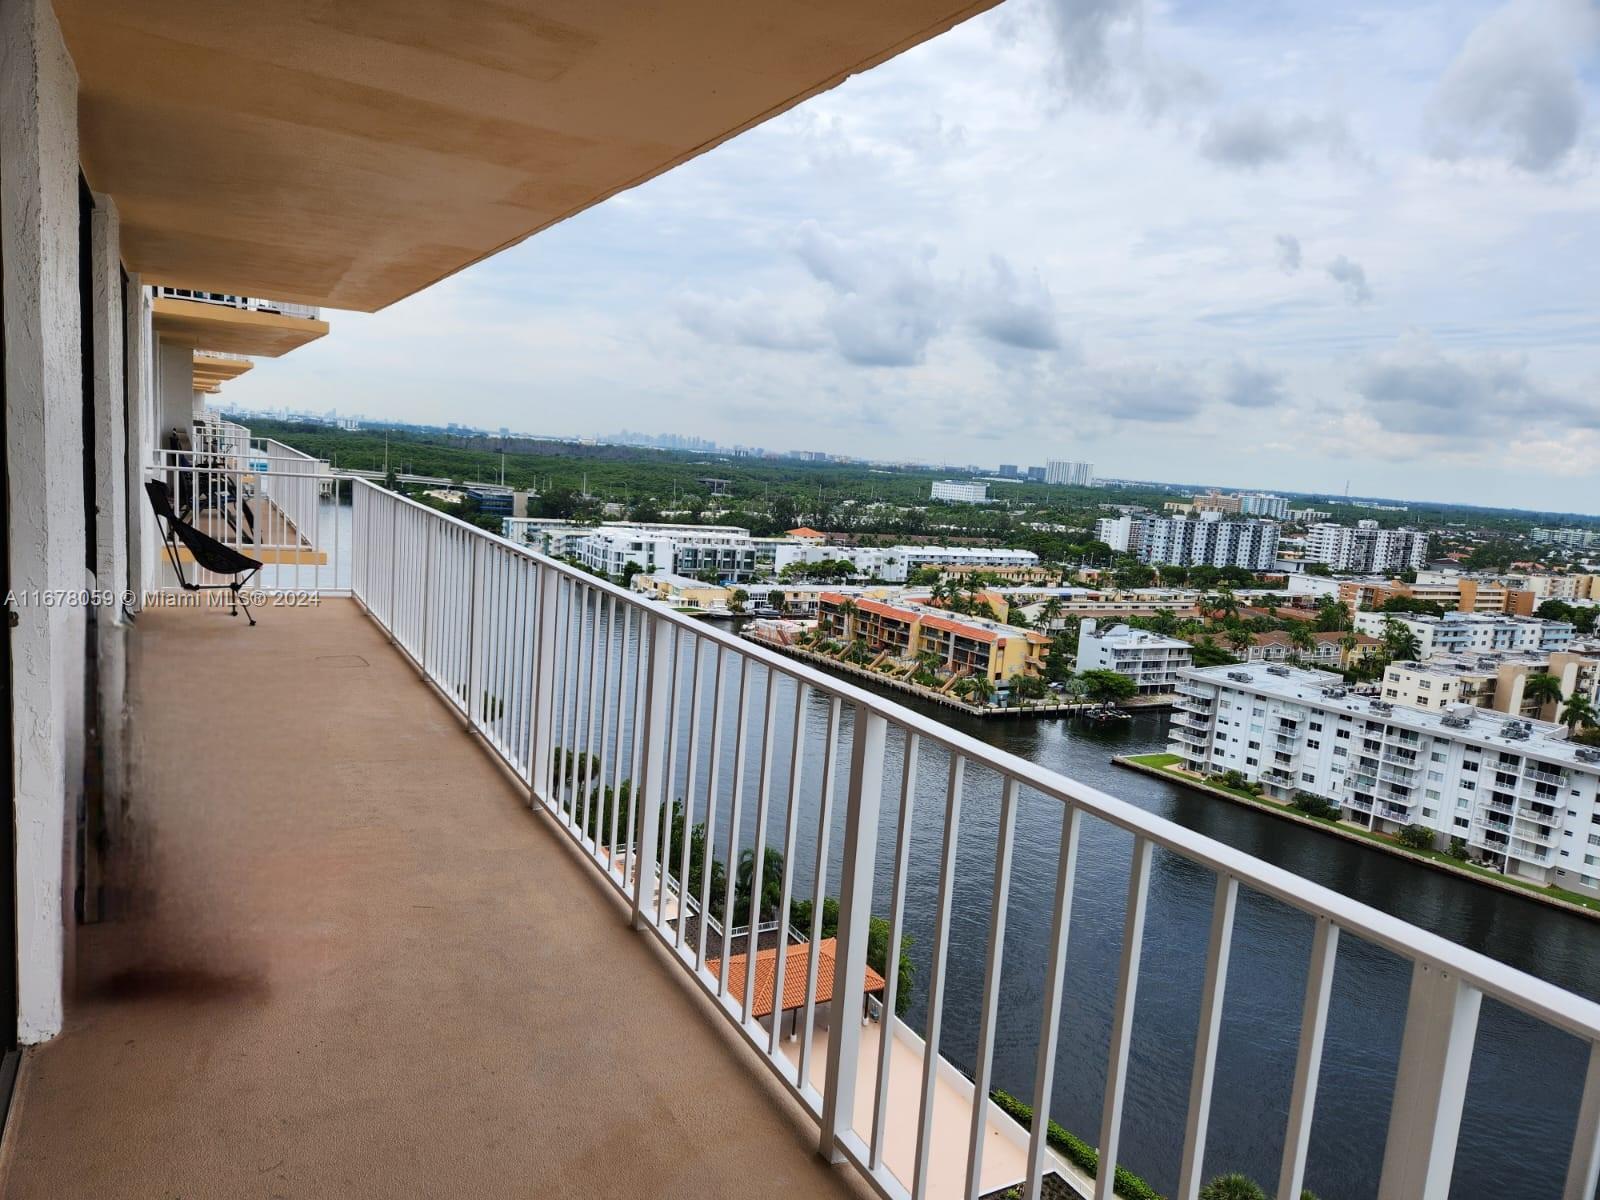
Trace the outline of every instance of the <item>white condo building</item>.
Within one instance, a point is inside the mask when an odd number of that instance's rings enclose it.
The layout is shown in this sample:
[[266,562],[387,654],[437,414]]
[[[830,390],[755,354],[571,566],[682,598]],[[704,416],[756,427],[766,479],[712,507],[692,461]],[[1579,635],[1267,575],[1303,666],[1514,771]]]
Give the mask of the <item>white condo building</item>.
[[1396,621],[1417,637],[1420,657],[1425,659],[1441,655],[1494,651],[1552,652],[1564,649],[1573,641],[1575,631],[1572,623],[1524,616],[1460,612],[1451,612],[1441,616],[1425,614],[1374,612],[1363,611],[1354,614],[1353,624],[1358,632],[1382,638],[1389,621]]
[[1079,625],[1076,666],[1078,671],[1098,669],[1110,670],[1134,679],[1141,694],[1162,694],[1174,692],[1178,683],[1180,671],[1192,665],[1192,645],[1180,639],[1168,637],[1118,623],[1101,631],[1095,618],[1084,618]]
[[1289,515],[1289,501],[1285,497],[1267,493],[1256,492],[1238,494],[1240,515],[1268,517],[1277,520],[1287,520]]
[[1045,483],[1077,486],[1091,486],[1094,480],[1093,465],[1087,462],[1080,462],[1056,460],[1047,460],[1045,467]]
[[1365,519],[1353,527],[1326,523],[1312,525],[1306,534],[1305,561],[1324,564],[1337,571],[1360,572],[1395,572],[1423,567],[1427,560],[1428,534],[1413,530],[1380,528],[1375,520]]
[[1207,774],[1236,770],[1282,801],[1304,790],[1339,805],[1343,820],[1387,833],[1418,823],[1434,832],[1436,846],[1461,837],[1476,856],[1509,874],[1600,894],[1600,750],[1569,743],[1561,726],[1463,706],[1436,713],[1350,693],[1338,675],[1283,666],[1221,667],[1182,671],[1178,714],[1172,719],[1170,748],[1192,772]]
[[980,482],[942,480],[932,482],[930,499],[950,502],[984,504],[989,502],[988,485]]
[[[1231,520],[1216,512],[1205,512],[1194,516],[1148,517],[1130,520],[1122,549],[1137,556],[1141,562],[1153,565],[1239,567],[1255,571],[1272,570],[1276,564],[1280,526],[1275,521],[1258,519]],[[1107,533],[1121,538],[1121,529],[1106,529]]]

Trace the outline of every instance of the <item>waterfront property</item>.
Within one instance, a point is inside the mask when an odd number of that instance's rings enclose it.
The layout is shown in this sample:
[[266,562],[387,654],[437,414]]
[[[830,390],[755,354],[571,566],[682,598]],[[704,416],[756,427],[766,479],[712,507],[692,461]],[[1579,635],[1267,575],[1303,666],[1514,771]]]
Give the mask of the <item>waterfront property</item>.
[[1112,624],[1102,630],[1096,618],[1083,618],[1079,627],[1076,664],[1078,671],[1110,670],[1134,680],[1140,694],[1167,694],[1175,691],[1181,671],[1191,665],[1193,648],[1189,642],[1121,624]]
[[949,685],[976,675],[996,688],[1017,676],[1039,678],[1051,643],[1044,634],[982,617],[959,614],[912,598],[888,602],[830,592],[819,596],[817,633],[848,645],[860,642],[872,659],[893,659],[909,671],[929,660]]
[[[1401,661],[1388,664],[1380,684],[1383,698],[1398,704],[1443,710],[1459,704],[1515,715],[1552,720],[1558,718],[1563,701],[1576,695],[1600,705],[1600,658],[1593,654],[1562,651],[1482,650],[1468,653],[1435,654],[1424,661]],[[1528,690],[1529,679],[1541,675],[1551,676],[1559,689],[1560,699]]]
[[[1569,1072],[1544,1168],[1570,1200],[1592,1197],[1600,1170],[1600,1005],[846,682],[207,414],[195,353],[282,354],[327,331],[318,316],[152,295],[152,280],[307,305],[379,309],[949,27],[982,4],[583,6],[207,6],[0,0],[6,548],[7,593],[81,599],[86,570],[113,602],[9,605],[3,829],[0,1022],[19,1082],[0,1163],[7,1198],[249,1194],[971,1197],[1014,1186],[1034,1200],[1053,1165],[1049,1122],[1062,1117],[1099,1153],[1098,1200],[1160,1127],[1173,1194],[1193,1198],[1216,1149],[1266,1162],[1284,1197],[1334,1171],[1311,1136],[1333,1122],[1388,1198],[1447,1196],[1456,1178],[1473,1068],[1499,1012],[1562,1046]],[[917,949],[904,1019],[899,971],[884,969],[882,1012],[822,1023],[819,954],[809,955],[796,1043],[759,1019],[754,969],[736,991],[729,967],[773,928],[835,949],[831,998],[868,994],[870,960]],[[170,480],[197,520],[238,554],[268,554],[254,626],[178,591],[142,484]],[[1392,1095],[1341,1107],[1339,1062],[1323,1063],[1324,1037],[1371,1016],[1333,983],[1381,948],[1395,989]],[[1298,1044],[1280,1071],[1282,1111],[1248,1113],[1261,1080],[1230,1077],[1225,1026],[1241,1014]],[[1228,960],[1265,905],[1298,930],[1241,981]],[[1146,946],[1193,955],[1190,989],[1140,965]],[[1035,1123],[1025,1132],[985,1101],[995,1084],[1028,1096]],[[1144,1063],[1179,1064],[1164,1101],[1141,1094]],[[1178,875],[1196,892],[1180,905],[1151,899]],[[1526,1118],[1553,1106],[1543,1079]],[[1253,1016],[1274,985],[1274,1021]]]
[[1221,667],[1183,671],[1170,748],[1191,772],[1207,775],[1234,772],[1285,801],[1307,792],[1338,808],[1345,821],[1390,834],[1420,825],[1440,849],[1458,838],[1474,858],[1507,874],[1600,896],[1600,750],[1568,742],[1564,727],[1460,705],[1436,712],[1350,692],[1339,675],[1284,666]]

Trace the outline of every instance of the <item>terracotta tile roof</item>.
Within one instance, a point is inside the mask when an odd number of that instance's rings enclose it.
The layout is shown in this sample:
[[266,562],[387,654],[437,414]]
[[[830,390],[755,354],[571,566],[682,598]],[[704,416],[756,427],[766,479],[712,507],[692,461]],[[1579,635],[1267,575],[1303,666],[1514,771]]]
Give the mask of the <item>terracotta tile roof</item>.
[[799,538],[818,540],[824,539],[826,535],[816,530],[809,527],[803,526],[787,531],[788,536]]
[[[783,1011],[787,1012],[804,1007],[811,944],[787,945],[784,973]],[[777,949],[773,948],[757,951],[753,1008],[749,1016],[758,1018],[772,1015]],[[836,938],[827,938],[815,943],[818,959],[816,1000],[819,1004],[832,1000],[834,991]],[[734,955],[728,959],[729,993],[742,999],[744,993],[748,955]],[[881,994],[887,986],[884,978],[869,965],[865,969],[864,994]],[[720,959],[707,959],[707,969],[715,976],[720,976]]]
[[921,623],[924,629],[932,628],[955,633],[973,640],[992,643],[998,641],[1001,635],[993,631],[946,618],[924,614]]

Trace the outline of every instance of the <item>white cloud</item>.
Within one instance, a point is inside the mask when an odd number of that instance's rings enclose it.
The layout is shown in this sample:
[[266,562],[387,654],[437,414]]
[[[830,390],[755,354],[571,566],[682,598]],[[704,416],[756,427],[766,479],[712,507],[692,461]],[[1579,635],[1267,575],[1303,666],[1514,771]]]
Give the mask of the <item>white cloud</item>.
[[1351,305],[1359,305],[1371,302],[1373,295],[1364,268],[1358,263],[1341,254],[1328,264],[1326,269],[1329,276],[1342,286],[1347,300]]

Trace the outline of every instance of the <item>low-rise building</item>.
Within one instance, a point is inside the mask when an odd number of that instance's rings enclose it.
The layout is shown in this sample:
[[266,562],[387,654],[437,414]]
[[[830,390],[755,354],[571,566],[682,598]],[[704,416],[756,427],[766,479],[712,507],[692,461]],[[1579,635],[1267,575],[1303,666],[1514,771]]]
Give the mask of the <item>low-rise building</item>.
[[999,687],[1016,675],[1040,676],[1050,648],[1050,639],[1042,634],[988,619],[958,614],[911,601],[890,602],[826,591],[819,598],[817,627],[830,637],[847,643],[862,640],[874,654],[884,654],[903,661],[926,655],[936,656],[943,670],[955,676],[981,675]]
[[1310,633],[1313,645],[1308,648],[1297,644],[1289,632],[1277,630],[1253,634],[1251,643],[1245,650],[1245,657],[1248,662],[1279,663],[1301,660],[1323,668],[1346,668],[1370,654],[1383,644],[1379,639],[1365,634],[1339,631],[1315,631]]
[[1574,628],[1571,623],[1524,616],[1501,616],[1480,613],[1454,612],[1439,616],[1412,613],[1358,612],[1353,617],[1356,631],[1382,638],[1390,622],[1396,622],[1416,636],[1420,658],[1427,659],[1439,655],[1498,650],[1550,652],[1563,649],[1573,641]]
[[1079,672],[1099,669],[1110,670],[1134,680],[1141,694],[1165,694],[1175,691],[1180,671],[1192,665],[1193,646],[1188,642],[1118,623],[1102,629],[1096,618],[1084,618],[1079,625],[1076,666]]
[[635,575],[631,584],[632,589],[677,608],[723,614],[732,612],[731,600],[734,589],[671,573],[649,573]]
[[1423,662],[1409,661],[1393,662],[1385,670],[1381,685],[1383,699],[1426,709],[1443,710],[1463,704],[1520,716],[1553,720],[1559,715],[1560,702],[1530,700],[1526,693],[1526,681],[1533,675],[1549,674],[1558,681],[1564,699],[1578,693],[1593,703],[1600,699],[1600,656],[1569,651],[1494,651],[1463,654],[1442,654]]
[[1188,770],[1205,775],[1235,770],[1285,801],[1304,790],[1339,806],[1343,820],[1389,834],[1419,824],[1433,833],[1437,847],[1461,837],[1476,858],[1508,874],[1600,894],[1600,751],[1568,741],[1562,726],[1461,706],[1437,712],[1355,694],[1331,673],[1278,665],[1196,668],[1183,671],[1169,748]]

